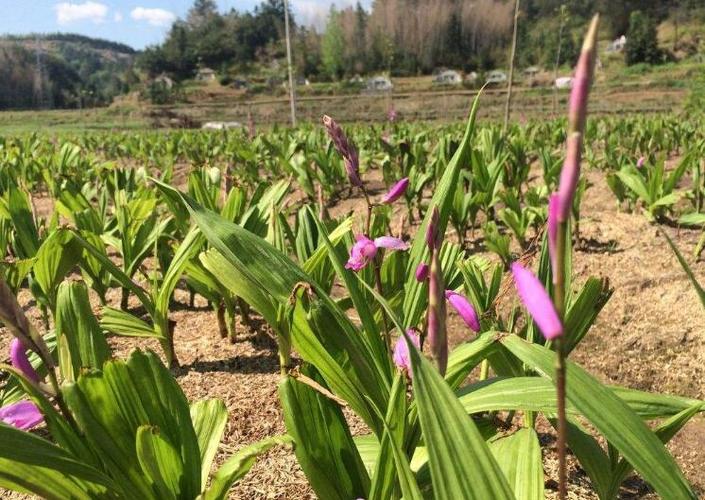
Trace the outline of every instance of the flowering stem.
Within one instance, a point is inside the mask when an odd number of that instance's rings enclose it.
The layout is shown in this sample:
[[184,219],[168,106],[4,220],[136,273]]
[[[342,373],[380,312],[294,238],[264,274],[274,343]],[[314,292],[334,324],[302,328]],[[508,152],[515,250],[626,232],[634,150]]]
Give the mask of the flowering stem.
[[[563,334],[555,339],[556,361],[556,378],[558,422],[558,435],[557,446],[559,466],[559,499],[565,500],[567,496],[566,450],[567,434],[567,422],[565,405],[566,397],[565,343]],[[556,246],[556,264],[554,280],[554,304],[560,319],[564,323],[565,299],[565,255],[566,243],[568,235],[566,222],[559,222]]]

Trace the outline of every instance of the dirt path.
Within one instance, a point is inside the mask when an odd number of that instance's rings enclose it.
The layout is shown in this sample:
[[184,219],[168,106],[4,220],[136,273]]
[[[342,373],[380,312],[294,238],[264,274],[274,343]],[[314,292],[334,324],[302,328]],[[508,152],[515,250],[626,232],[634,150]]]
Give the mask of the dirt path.
[[[574,259],[576,282],[581,283],[590,275],[608,277],[615,291],[597,323],[572,358],[601,380],[641,389],[705,398],[705,386],[702,381],[705,362],[705,312],[664,240],[641,214],[620,212],[600,173],[589,171],[588,176],[593,185],[583,199],[581,234],[590,244],[576,252]],[[218,457],[219,462],[241,447],[264,437],[284,432],[281,411],[277,395],[278,371],[275,347],[265,336],[252,334],[241,325],[242,339],[234,345],[219,339],[214,313],[197,299],[195,310],[181,307],[171,315],[176,321],[176,350],[183,367],[176,374],[189,399],[221,398],[227,406],[230,418],[223,447]],[[311,499],[312,494],[291,450],[278,447],[257,462],[252,471],[232,492],[232,499]],[[701,492],[705,490],[705,479],[701,473],[705,465],[705,420],[700,417],[685,428],[670,447],[689,479]],[[666,228],[689,257],[698,238],[698,232]],[[123,339],[111,339],[118,355],[125,355],[136,345],[158,349],[157,345]],[[589,482],[581,471],[572,470],[576,498],[591,498],[586,487]],[[455,318],[450,321],[455,341],[470,338]],[[0,335],[0,352],[7,352],[8,335],[4,331]],[[176,300],[183,305],[188,302],[186,292],[177,291]],[[119,304],[118,290],[113,290],[109,298],[112,303]],[[698,263],[695,271],[705,282],[705,269]],[[29,295],[25,290],[20,297],[23,304],[29,303]],[[30,307],[29,314],[39,324],[36,310]],[[547,452],[547,471],[552,472],[550,452]],[[629,498],[645,498],[639,491]],[[344,212],[353,207],[345,202]],[[550,443],[551,436],[543,436]]]

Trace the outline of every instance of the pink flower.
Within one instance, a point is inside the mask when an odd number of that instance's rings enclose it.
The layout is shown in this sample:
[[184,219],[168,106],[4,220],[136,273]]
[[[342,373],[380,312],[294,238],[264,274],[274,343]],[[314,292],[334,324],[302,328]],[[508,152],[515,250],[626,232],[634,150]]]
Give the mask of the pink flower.
[[[409,352],[409,347],[407,339],[402,334],[397,340],[394,348],[393,357],[393,362],[401,371],[406,371],[411,377],[412,373]],[[413,328],[409,328],[406,333],[409,337],[416,348],[420,348],[420,337],[418,331]]]
[[405,177],[392,186],[388,192],[382,198],[381,202],[386,204],[390,204],[399,199],[405,192],[409,184],[409,178]]
[[516,287],[521,300],[546,339],[551,340],[555,339],[563,334],[563,327],[553,304],[549,296],[540,281],[528,270],[515,261],[511,266],[511,270],[513,275]]
[[429,271],[429,267],[426,263],[422,262],[417,266],[415,273],[416,280],[419,282],[424,282],[428,277]]
[[0,408],[0,421],[4,423],[15,427],[21,430],[28,430],[43,422],[43,416],[34,403],[27,401],[21,401],[16,403]]
[[364,268],[376,255],[379,248],[383,248],[393,250],[407,250],[409,247],[407,243],[397,238],[387,236],[379,237],[373,240],[364,235],[358,235],[357,240],[351,249],[349,259],[345,267],[356,272]]
[[463,296],[451,290],[445,290],[445,296],[449,303],[457,312],[469,328],[475,332],[480,332],[480,324],[478,316],[475,310],[468,300]]
[[18,338],[14,338],[11,343],[10,348],[10,357],[12,366],[21,372],[26,378],[35,382],[39,382],[39,377],[29,361],[27,356],[25,347]]
[[396,110],[393,107],[389,109],[388,114],[388,118],[389,122],[394,122],[397,120],[398,116],[398,114]]
[[324,125],[329,136],[333,143],[335,148],[343,158],[345,167],[350,181],[354,186],[359,187],[363,186],[362,182],[359,176],[359,158],[358,153],[355,147],[348,139],[341,127],[330,117],[324,114],[323,121]]
[[646,161],[646,157],[642,156],[637,160],[636,167],[639,168],[639,169],[643,167]]
[[558,218],[558,213],[560,205],[560,196],[558,193],[554,193],[549,196],[548,211],[547,230],[549,254],[552,268],[552,274],[555,280],[558,270],[556,269],[557,261],[557,247],[558,227],[559,223]]

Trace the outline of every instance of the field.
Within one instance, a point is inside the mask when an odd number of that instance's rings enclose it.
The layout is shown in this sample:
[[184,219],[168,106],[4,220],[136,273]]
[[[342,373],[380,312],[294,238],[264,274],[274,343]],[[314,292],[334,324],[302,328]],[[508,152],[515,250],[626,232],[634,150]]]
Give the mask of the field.
[[[146,115],[115,108],[91,112],[93,121],[68,113],[17,114],[3,125],[0,148],[0,350],[10,354],[0,369],[0,481],[4,497],[193,499],[254,498],[441,498],[697,498],[705,495],[705,394],[703,390],[705,295],[700,257],[705,243],[705,139],[699,117],[678,111],[686,95],[682,89],[597,86],[587,107],[596,30],[593,24],[579,65],[567,120],[554,117],[552,93],[519,88],[513,122],[504,128],[497,121],[504,97],[499,91],[397,94],[394,100],[308,97],[304,123],[295,129],[277,126],[287,112],[280,101],[262,102],[253,124],[231,131],[143,130]],[[347,103],[351,123],[342,126],[324,112],[339,113],[336,99]],[[195,107],[162,110],[168,116],[204,120]],[[393,108],[387,121],[364,122]]]

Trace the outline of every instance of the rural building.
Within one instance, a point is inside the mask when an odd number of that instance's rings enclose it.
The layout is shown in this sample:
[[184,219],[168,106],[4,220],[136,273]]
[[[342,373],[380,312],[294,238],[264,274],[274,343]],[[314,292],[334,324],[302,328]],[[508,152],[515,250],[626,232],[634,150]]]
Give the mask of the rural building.
[[153,80],[153,84],[155,85],[159,85],[166,89],[170,90],[172,89],[174,85],[174,81],[168,76],[166,74],[162,73]]
[[454,70],[446,70],[439,73],[434,77],[433,82],[434,84],[445,85],[460,85],[463,81],[462,77],[460,73]]
[[215,81],[217,76],[215,70],[207,67],[202,67],[204,68],[199,68],[196,77],[196,81],[205,81],[203,82]]
[[393,85],[391,81],[387,77],[383,76],[377,76],[367,80],[367,90],[373,92],[385,92],[393,90]]
[[622,35],[622,36],[616,39],[609,43],[605,51],[609,53],[612,52],[621,52],[625,49],[627,40],[626,36]]
[[554,84],[556,88],[561,89],[568,89],[572,88],[573,81],[573,77],[560,77],[555,80]]
[[479,77],[478,73],[474,71],[471,72],[466,74],[465,78],[465,82],[472,84],[476,83]]
[[507,75],[503,71],[497,70],[493,70],[488,73],[487,78],[487,83],[495,84],[507,82]]

